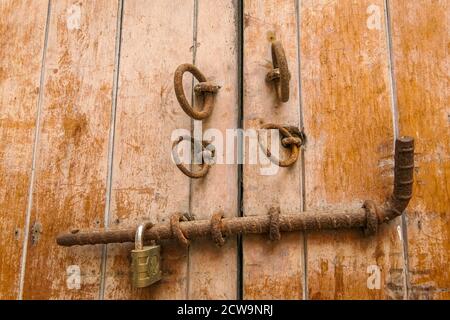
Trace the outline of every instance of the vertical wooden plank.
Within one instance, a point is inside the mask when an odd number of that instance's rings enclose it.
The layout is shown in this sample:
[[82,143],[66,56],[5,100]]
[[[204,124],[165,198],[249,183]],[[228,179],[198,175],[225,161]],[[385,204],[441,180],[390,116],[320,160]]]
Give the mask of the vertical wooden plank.
[[414,299],[450,299],[450,275],[449,271],[450,251],[450,146],[449,71],[449,39],[450,3],[446,1],[404,1],[390,0],[394,69],[397,88],[399,123],[400,134],[413,136],[416,140],[416,168],[413,198],[407,210],[407,222],[409,269],[409,298]]
[[[171,135],[173,130],[182,128],[190,130],[190,119],[179,106],[173,90],[173,75],[179,64],[192,62],[194,1],[179,0],[175,1],[157,0],[151,2],[140,0],[131,0],[124,3],[120,65],[119,85],[113,166],[110,227],[135,226],[142,221],[150,219],[153,223],[167,221],[174,212],[189,212],[189,179],[180,172],[171,159]],[[183,299],[187,298],[187,250],[173,241],[163,242],[162,253],[163,279],[150,287],[138,290],[131,288],[130,275],[130,251],[135,245],[109,245],[106,273],[105,299]],[[188,97],[190,92],[190,86],[185,89]],[[186,83],[190,76],[186,75]]]
[[114,60],[114,49],[117,13],[117,1],[82,1],[51,1],[51,15],[47,54],[45,62],[45,76],[39,144],[37,149],[36,178],[34,187],[24,289],[24,299],[73,298],[98,298],[100,259],[100,247],[83,247],[63,248],[56,245],[55,238],[58,233],[74,226],[85,228],[99,228],[103,221],[108,140]]
[[[221,148],[221,143],[225,144],[227,129],[232,130],[236,128],[238,123],[238,60],[237,37],[237,0],[198,0],[198,9],[196,65],[208,78],[222,86],[215,98],[215,106],[212,115],[203,121],[202,126],[205,138],[209,140],[214,137],[217,150],[223,150],[222,159],[226,160],[226,150]],[[218,248],[211,240],[192,241],[189,251],[189,298],[196,299],[236,299],[237,289],[237,264],[236,237],[227,239],[225,246]],[[238,208],[237,201],[238,196],[237,163],[230,164],[218,163],[213,166],[205,178],[192,181],[191,212],[196,219],[210,219],[213,213],[222,209],[227,217],[235,216]],[[218,11],[221,14],[211,14]]]
[[14,299],[17,295],[19,286],[20,262],[22,251],[25,215],[27,204],[27,198],[31,175],[32,155],[39,89],[42,54],[44,46],[48,1],[4,1],[0,2],[0,138],[0,215],[1,219],[0,246],[0,299]]
[[[296,1],[276,1],[272,0],[260,1],[246,0],[244,4],[244,98],[244,130],[257,129],[264,123],[273,123],[299,126],[300,117],[299,112],[297,46]],[[271,243],[267,235],[244,236],[243,241],[243,299],[301,299],[303,294],[303,238],[301,233],[283,234],[280,241]],[[284,214],[299,212],[302,208],[301,185],[301,159],[289,168],[280,168],[275,175],[262,175],[260,171],[262,166],[245,163],[243,175],[243,208],[245,216],[267,214],[271,206],[279,206]],[[271,52],[271,43],[274,39],[281,41],[285,50],[291,75],[290,88],[290,100],[286,103],[280,103],[273,87],[265,82],[266,73],[272,69]]]
[[[344,208],[348,209],[361,207],[364,200],[369,199],[382,203],[389,195],[392,189],[393,173],[393,130],[390,97],[389,66],[383,0],[342,1],[319,1],[306,0],[301,2],[301,59],[302,92],[305,129],[308,141],[305,153],[305,171],[306,209]],[[308,296],[312,299],[400,299],[404,297],[403,254],[401,235],[401,219],[399,218],[381,228],[376,236],[365,238],[362,231],[311,232],[307,237]]]

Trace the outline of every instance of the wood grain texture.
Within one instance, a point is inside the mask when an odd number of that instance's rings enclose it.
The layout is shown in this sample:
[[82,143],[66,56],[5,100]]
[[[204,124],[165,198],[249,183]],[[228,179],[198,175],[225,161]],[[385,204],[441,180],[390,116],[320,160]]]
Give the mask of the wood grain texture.
[[32,155],[39,89],[42,54],[44,46],[45,29],[48,5],[47,1],[4,1],[0,2],[0,176],[0,226],[1,230],[0,235],[0,299],[13,299],[17,297],[19,285],[20,263],[22,251],[28,191],[30,181],[32,161]]
[[[57,234],[74,226],[96,229],[102,225],[105,201],[108,137],[110,118],[112,85],[114,62],[114,48],[117,13],[117,1],[66,1],[52,1],[47,54],[45,62],[45,75],[39,143],[37,148],[36,175],[33,194],[30,231],[23,298],[27,299],[90,298],[98,297],[100,263],[100,247],[61,248],[56,245],[55,238]],[[81,277],[79,287],[72,277],[78,266]]]
[[449,1],[406,1],[390,0],[394,70],[397,88],[399,123],[400,134],[414,136],[416,143],[416,165],[414,192],[407,214],[408,253],[409,261],[409,299],[450,299],[450,275],[449,271],[450,251],[450,101],[449,89],[450,85],[449,53],[450,37],[449,31],[450,5]]
[[[244,129],[258,129],[265,122],[298,126],[300,120],[298,89],[297,36],[296,1],[257,1],[249,0],[244,2],[244,55],[243,59],[244,79]],[[243,237],[243,299],[301,299],[303,292],[303,238],[301,233],[283,234],[280,241],[271,242],[267,235]],[[282,213],[292,213],[300,211],[302,207],[301,186],[301,165],[299,160],[292,167],[279,169],[275,175],[261,175],[261,165],[253,165],[245,162],[243,176],[243,209],[245,217],[267,212],[273,206],[280,206]],[[265,75],[272,69],[271,52],[271,43],[274,39],[281,41],[285,51],[291,75],[290,87],[291,93],[288,103],[280,103],[273,86],[265,82]],[[247,142],[245,153],[249,150]]]
[[[383,1],[319,1],[306,0],[301,2],[300,14],[301,68],[303,110],[305,130],[308,140],[305,152],[305,173],[306,209],[359,208],[364,200],[369,199],[382,203],[389,195],[392,189],[393,173],[393,131],[389,81],[388,56],[383,6]],[[365,238],[361,231],[344,231],[308,233],[307,240],[308,298],[313,299],[401,299],[404,295],[404,269],[400,219],[396,219],[380,229],[377,236]],[[369,269],[372,264],[380,269],[381,282],[378,289]]]
[[[205,138],[209,140],[215,139],[218,151],[222,150],[220,157],[226,160],[226,150],[221,148],[221,143],[225,144],[227,129],[231,130],[236,128],[238,123],[238,59],[237,38],[238,32],[237,9],[237,0],[198,0],[196,64],[209,80],[217,83],[222,86],[215,98],[214,110],[210,117],[203,121],[202,126]],[[205,239],[192,242],[189,251],[189,299],[237,299],[237,243],[235,237],[230,237],[222,248],[218,248],[214,242]],[[225,211],[227,217],[236,216],[238,207],[238,171],[237,164],[224,164],[222,161],[212,167],[205,178],[192,180],[191,201],[191,212],[196,219],[210,219],[213,213],[219,210]],[[217,15],[211,15],[211,12],[221,12]]]
[[[179,106],[173,90],[173,76],[176,69],[181,63],[191,63],[193,58],[193,35],[194,1],[179,0],[175,1],[158,0],[149,5],[147,0],[132,0],[124,2],[118,100],[113,165],[110,226],[114,227],[135,226],[139,223],[148,219],[154,222],[167,221],[174,212],[189,212],[189,178],[182,174],[171,159],[171,134],[174,129],[190,129],[190,119]],[[133,245],[108,245],[105,295],[105,299],[187,299],[188,251],[173,241],[162,243],[162,261],[163,279],[150,287],[137,290],[132,288],[130,278],[130,251]],[[184,81],[187,97],[191,94],[190,78],[187,74]]]

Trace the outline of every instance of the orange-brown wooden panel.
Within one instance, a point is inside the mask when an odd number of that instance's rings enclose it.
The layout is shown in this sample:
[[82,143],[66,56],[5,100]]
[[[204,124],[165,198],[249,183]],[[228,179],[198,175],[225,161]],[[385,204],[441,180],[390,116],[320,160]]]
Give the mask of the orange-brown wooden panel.
[[95,1],[51,1],[51,7],[48,44],[44,66],[45,77],[38,145],[36,153],[36,177],[33,189],[32,205],[23,297],[27,299],[44,298],[98,298],[101,247],[81,247],[63,248],[56,245],[55,238],[57,234],[75,226],[82,228],[99,228],[102,224],[104,212],[107,168],[108,138],[111,111],[111,96],[113,79],[116,25],[118,2],[109,0]]
[[408,209],[407,221],[409,272],[409,299],[450,299],[450,291],[450,147],[449,42],[450,3],[446,0],[436,1],[405,1],[391,0],[390,5],[394,67],[398,101],[399,129],[401,135],[409,135],[415,138],[416,146],[416,168],[413,198]]
[[39,91],[41,64],[47,15],[48,1],[0,1],[0,176],[0,289],[0,299],[12,299],[17,297],[19,286],[20,262],[22,251],[28,191],[30,182],[32,161],[32,153]]
[[[210,117],[204,120],[202,124],[205,139],[210,140],[214,139],[217,151],[218,161],[209,171],[206,177],[192,181],[191,200],[191,212],[196,219],[210,219],[213,213],[222,209],[227,217],[237,216],[238,182],[237,175],[238,171],[236,162],[225,164],[227,150],[225,150],[226,134],[237,127],[238,121],[238,54],[237,41],[238,35],[237,24],[237,0],[198,0],[196,64],[209,80],[217,83],[222,86],[215,98],[214,110]],[[189,299],[237,299],[237,243],[235,237],[230,237],[222,248],[218,248],[215,243],[207,239],[192,242],[189,251]],[[221,13],[212,15],[212,11]],[[200,126],[197,120],[195,125]]]
[[[159,222],[167,221],[174,212],[189,212],[189,178],[183,175],[171,160],[172,143],[170,138],[174,129],[186,129],[189,133],[191,125],[190,119],[179,106],[174,93],[173,78],[176,68],[183,63],[191,63],[193,59],[193,38],[194,0],[187,1],[183,0],[172,1],[160,0],[150,2],[143,0],[124,1],[119,83],[112,180],[110,226],[115,227],[135,226],[139,223],[148,220]],[[188,251],[173,241],[167,241],[162,243],[162,261],[163,279],[150,287],[139,289],[133,289],[130,281],[130,250],[135,246],[131,244],[122,245],[116,244],[108,245],[105,292],[104,296],[108,299],[187,299]],[[191,93],[190,77],[186,75],[186,94],[189,98]]]
[[[243,59],[244,81],[244,125],[245,133],[250,134],[247,130],[260,128],[263,123],[273,123],[299,126],[300,118],[298,87],[297,36],[296,1],[276,1],[272,0],[260,1],[246,0],[244,4],[244,55]],[[267,235],[243,236],[243,299],[301,299],[303,294],[303,237],[301,233],[285,233],[279,242],[271,242]],[[243,174],[243,210],[245,216],[266,215],[271,207],[279,206],[283,214],[298,213],[302,210],[301,171],[301,162],[300,158],[292,167],[271,169],[265,164],[260,165],[250,164],[249,157],[252,151],[248,140],[244,148],[247,156]],[[271,44],[275,40],[281,41],[285,51],[291,75],[290,88],[290,100],[286,103],[280,102],[273,86],[265,82],[265,75],[272,69]]]
[[[389,195],[392,189],[393,163],[393,125],[391,108],[388,54],[383,0],[343,1],[320,1],[306,0],[301,2],[300,13],[301,69],[303,110],[305,130],[308,140],[305,152],[305,193],[307,210],[331,208],[351,209],[361,207],[364,200],[369,199],[382,203]],[[361,231],[311,232],[307,237],[308,298],[313,299],[369,299],[388,298],[399,299],[404,297],[404,264],[401,234],[401,219],[399,218],[381,228],[376,236],[365,238]]]

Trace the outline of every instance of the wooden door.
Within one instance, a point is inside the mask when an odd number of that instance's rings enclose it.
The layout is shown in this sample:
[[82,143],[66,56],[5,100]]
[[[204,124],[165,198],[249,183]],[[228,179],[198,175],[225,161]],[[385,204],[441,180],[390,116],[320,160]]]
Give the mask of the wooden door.
[[[360,0],[356,1],[314,0],[38,0],[0,0],[0,299],[413,299],[418,298],[449,299],[450,278],[448,274],[450,215],[449,69],[448,65],[449,1]],[[414,197],[404,215],[381,227],[376,236],[366,237],[360,230],[283,233],[279,241],[271,241],[267,234],[230,237],[220,249],[210,240],[193,240],[187,248],[172,240],[162,242],[163,281],[144,289],[133,289],[130,280],[130,251],[134,244],[114,244],[65,248],[55,245],[55,235],[73,228],[95,230],[132,227],[143,221],[167,222],[175,212],[187,213],[196,220],[209,220],[214,212],[223,211],[227,217],[267,215],[271,207],[280,207],[282,214],[302,214],[305,210],[356,209],[368,198],[382,204],[392,191],[394,139],[404,134],[415,138],[416,150]],[[266,163],[248,163],[252,132],[268,122],[302,128],[307,140],[295,165],[263,174]],[[194,63],[210,80],[220,85],[212,115],[204,121],[193,121],[178,105],[173,86],[174,71],[182,63]],[[223,162],[214,164],[204,179],[190,179],[181,173],[171,159],[171,144],[177,129],[193,135],[198,128],[217,144],[223,143]],[[291,76],[289,101],[283,104],[265,77],[272,68],[271,44],[279,40],[284,48]],[[193,87],[197,83],[187,73],[183,83],[187,99],[196,104]],[[234,155],[232,163],[225,160],[227,151]]]

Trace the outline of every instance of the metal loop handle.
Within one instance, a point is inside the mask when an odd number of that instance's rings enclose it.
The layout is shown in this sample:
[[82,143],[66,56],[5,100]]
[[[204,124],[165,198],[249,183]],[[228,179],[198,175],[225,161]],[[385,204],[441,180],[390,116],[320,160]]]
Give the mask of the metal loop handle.
[[[208,82],[206,78],[197,67],[191,64],[181,64],[176,70],[174,76],[174,88],[176,97],[180,105],[186,114],[187,114],[192,118],[198,120],[203,120],[211,115],[214,105],[214,94],[218,91],[220,87],[209,82]],[[202,94],[204,99],[203,102],[203,107],[201,111],[194,110],[189,103],[185,95],[183,87],[183,74],[186,72],[190,72],[200,83],[195,86],[194,91],[198,94]]]
[[[204,141],[200,142],[192,137],[188,136],[181,136],[173,142],[172,147],[172,155],[175,162],[178,168],[187,176],[195,179],[204,177],[208,172],[211,164],[203,162],[200,164],[201,168],[198,172],[192,172],[185,167],[181,162],[178,156],[177,148],[179,143],[184,140],[190,141],[198,150],[202,150],[202,161],[205,157],[205,152],[211,152],[211,158],[214,159],[215,155],[215,150],[214,146],[209,143],[208,141]],[[210,144],[213,148],[213,150],[208,150],[207,148]]]
[[287,102],[289,99],[289,84],[291,76],[288,67],[288,65],[284,49],[279,41],[276,41],[272,43],[271,49],[273,66],[273,70],[269,72],[266,76],[266,82],[274,82],[278,97],[282,102]]
[[[262,126],[261,129],[278,129],[282,136],[282,145],[290,148],[291,151],[289,156],[287,159],[281,160],[272,155],[269,149],[262,144],[260,139],[258,139],[260,145],[263,150],[271,162],[281,167],[288,167],[293,165],[297,161],[299,154],[299,147],[303,144],[304,140],[304,136],[302,132],[297,128],[293,129],[293,127],[269,123]],[[301,134],[297,134],[298,131]]]
[[135,249],[138,250],[142,250],[144,245],[144,241],[143,237],[145,230],[154,226],[155,225],[151,222],[147,221],[148,222],[141,223],[137,228],[135,236]]

